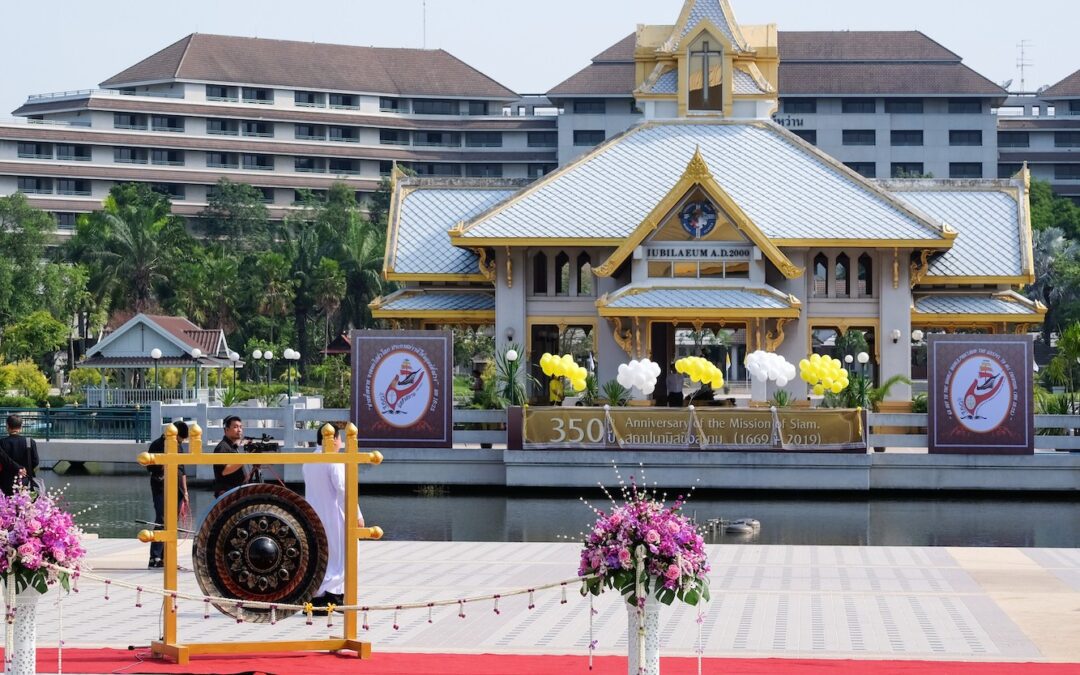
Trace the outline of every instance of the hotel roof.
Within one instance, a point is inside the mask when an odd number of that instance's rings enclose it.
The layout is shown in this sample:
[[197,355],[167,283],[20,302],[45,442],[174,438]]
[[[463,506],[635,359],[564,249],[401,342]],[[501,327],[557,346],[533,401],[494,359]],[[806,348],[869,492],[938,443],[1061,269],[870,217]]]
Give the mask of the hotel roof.
[[102,87],[112,88],[154,82],[181,80],[287,87],[348,92],[365,92],[406,96],[435,96],[516,99],[518,94],[443,50],[368,47],[193,33],[100,83]]
[[1080,97],[1080,69],[1046,89],[1041,94],[1043,98],[1069,98]]

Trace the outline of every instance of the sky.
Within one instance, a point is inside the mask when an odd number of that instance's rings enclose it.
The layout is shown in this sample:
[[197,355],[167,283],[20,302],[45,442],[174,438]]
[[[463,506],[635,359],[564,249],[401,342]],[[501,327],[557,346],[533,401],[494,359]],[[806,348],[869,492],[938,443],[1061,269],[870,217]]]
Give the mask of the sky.
[[[128,0],[60,0],[56,2],[7,1],[0,31],[0,117],[7,117],[29,94],[89,88],[191,32],[199,32],[385,47],[425,47],[423,0],[180,0],[170,3],[141,3]],[[1075,48],[1076,28],[1080,23],[1080,3],[1073,0],[1028,0],[1022,4],[1004,0],[730,0],[740,24],[776,23],[781,30],[920,30],[964,58],[965,63],[998,84],[1011,79],[1015,91],[1020,85],[1018,42],[1029,39],[1027,90],[1054,83],[1080,68],[1080,49]],[[518,93],[543,93],[588,64],[590,58],[633,31],[637,24],[673,24],[683,0],[426,0],[426,47],[443,48]]]

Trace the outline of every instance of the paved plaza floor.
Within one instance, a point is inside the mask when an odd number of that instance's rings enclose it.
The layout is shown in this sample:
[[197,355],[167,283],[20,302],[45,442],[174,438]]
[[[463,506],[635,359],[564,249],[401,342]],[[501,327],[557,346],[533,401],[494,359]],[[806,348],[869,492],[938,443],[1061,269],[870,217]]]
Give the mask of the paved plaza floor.
[[[713,597],[699,626],[705,657],[797,657],[989,661],[1080,662],[1080,549],[866,547],[726,545],[710,547]],[[569,579],[575,575],[579,546],[565,543],[408,542],[362,542],[359,562],[362,604],[410,603],[498,593]],[[559,589],[536,593],[536,609],[528,610],[526,597],[504,598],[496,615],[491,602],[466,605],[463,620],[454,606],[436,610],[430,625],[426,609],[402,613],[395,631],[392,613],[370,615],[370,629],[361,635],[379,652],[587,654],[589,604],[572,584],[563,605]],[[79,593],[66,596],[61,607],[65,647],[142,647],[160,635],[161,604],[144,595],[142,608],[136,608],[134,591],[111,587],[107,602],[103,584],[83,579]],[[202,602],[180,601],[181,642],[316,638],[335,633],[322,618],[309,627],[299,614],[274,625],[240,624],[214,611],[204,620]],[[147,545],[125,540],[90,540],[88,549],[95,573],[147,587],[161,586],[161,570],[146,570]],[[663,610],[660,642],[665,655],[694,655],[700,636],[697,609],[677,605]],[[597,654],[626,654],[626,614],[619,598],[610,592],[595,600]],[[57,645],[61,615],[52,592],[38,607],[40,647]],[[199,593],[192,571],[180,571],[181,591]],[[191,570],[189,542],[181,553],[181,566]]]

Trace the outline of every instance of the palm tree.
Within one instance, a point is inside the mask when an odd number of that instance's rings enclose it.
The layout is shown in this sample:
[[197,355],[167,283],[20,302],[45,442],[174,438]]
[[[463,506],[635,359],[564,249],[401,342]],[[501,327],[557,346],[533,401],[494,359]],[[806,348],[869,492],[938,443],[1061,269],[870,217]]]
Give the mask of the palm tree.
[[296,284],[289,276],[290,263],[285,255],[275,252],[265,252],[258,255],[255,261],[255,270],[261,285],[257,303],[258,311],[267,314],[270,318],[270,330],[269,343],[273,344],[276,320],[279,315],[284,315],[293,300]]
[[149,310],[158,305],[158,285],[167,280],[170,267],[177,265],[177,255],[192,243],[180,219],[171,213],[171,204],[167,197],[154,191],[147,185],[130,183],[113,186],[103,204],[103,208],[80,221],[70,246],[72,259],[86,260],[92,268],[91,281],[100,299],[111,298],[115,308],[129,308],[138,313]]
[[329,339],[329,326],[331,317],[340,305],[346,290],[346,278],[336,259],[322,258],[314,274],[312,291],[316,306],[324,313],[324,354],[328,347]]
[[343,260],[342,267],[346,275],[347,291],[342,307],[341,318],[342,328],[349,326],[371,326],[371,317],[368,305],[375,298],[391,290],[382,279],[382,268],[385,245],[385,235],[370,221],[358,219],[349,224],[345,233],[343,245]]

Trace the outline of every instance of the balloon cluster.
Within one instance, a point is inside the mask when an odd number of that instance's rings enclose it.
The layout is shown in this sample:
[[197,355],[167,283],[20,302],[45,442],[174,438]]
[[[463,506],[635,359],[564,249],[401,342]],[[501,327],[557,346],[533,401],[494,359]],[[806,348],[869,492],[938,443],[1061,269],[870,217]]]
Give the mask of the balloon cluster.
[[809,359],[800,360],[800,376],[805,382],[813,387],[813,393],[819,397],[827,391],[837,395],[848,386],[849,382],[848,372],[844,369],[841,361],[828,356],[824,356],[815,353],[811,355]]
[[586,379],[589,373],[585,368],[576,364],[570,354],[565,354],[561,356],[556,356],[549,353],[544,353],[539,362],[543,373],[549,377],[564,377],[569,379],[574,390],[583,391],[586,387]]
[[618,368],[617,382],[626,389],[637,387],[643,395],[649,396],[654,392],[656,381],[661,371],[660,366],[648,359],[632,360],[627,364],[620,364]]
[[796,367],[790,363],[783,357],[775,353],[758,350],[748,355],[745,360],[746,368],[751,377],[759,382],[774,381],[778,387],[783,387],[796,378]]
[[675,368],[677,372],[689,376],[692,381],[707,384],[714,388],[721,388],[724,384],[723,374],[719,368],[709,361],[701,357],[686,357],[676,361]]

